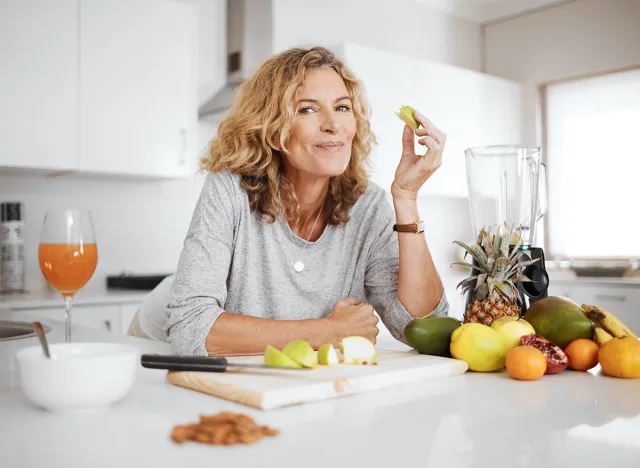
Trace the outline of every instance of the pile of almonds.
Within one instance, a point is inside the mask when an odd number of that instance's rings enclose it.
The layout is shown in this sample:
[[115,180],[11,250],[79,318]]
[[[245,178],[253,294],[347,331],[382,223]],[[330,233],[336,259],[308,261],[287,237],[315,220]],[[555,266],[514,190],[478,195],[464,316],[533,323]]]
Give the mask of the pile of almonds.
[[196,441],[200,443],[218,445],[251,444],[261,439],[265,436],[274,436],[278,434],[278,430],[270,428],[266,426],[260,426],[250,417],[240,413],[223,412],[210,416],[201,415],[198,423],[175,426],[171,434],[171,439],[176,443],[181,444],[188,440]]

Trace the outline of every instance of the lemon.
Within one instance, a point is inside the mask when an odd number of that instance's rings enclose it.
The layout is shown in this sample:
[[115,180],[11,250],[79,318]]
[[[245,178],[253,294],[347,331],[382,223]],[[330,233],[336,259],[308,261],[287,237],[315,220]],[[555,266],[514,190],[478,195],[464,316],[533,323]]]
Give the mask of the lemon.
[[335,349],[332,344],[323,344],[318,350],[317,356],[318,364],[323,365],[331,365],[338,364],[339,362],[338,356]]
[[290,358],[282,352],[276,348],[270,345],[268,345],[265,351],[264,358],[264,362],[266,366],[273,367],[293,368],[296,369],[303,368],[303,366]]
[[318,364],[315,352],[309,343],[303,340],[295,340],[285,346],[285,347],[282,351],[285,355],[307,368],[314,368]]
[[396,114],[399,118],[412,128],[413,132],[417,129],[419,125],[413,116],[414,108],[407,106],[401,106],[399,110]]
[[366,338],[361,336],[351,336],[343,339],[341,343],[344,357],[344,364],[377,364],[377,354],[374,344]]
[[505,341],[505,349],[507,352],[514,347],[521,345],[521,337],[527,335],[534,335],[535,331],[532,325],[527,322],[526,320],[511,316],[503,316],[492,323],[491,328],[499,332]]
[[450,350],[453,357],[467,362],[470,370],[481,372],[489,372],[498,370],[504,367],[506,353],[504,340],[501,334],[487,325],[476,323],[466,323],[452,332]]

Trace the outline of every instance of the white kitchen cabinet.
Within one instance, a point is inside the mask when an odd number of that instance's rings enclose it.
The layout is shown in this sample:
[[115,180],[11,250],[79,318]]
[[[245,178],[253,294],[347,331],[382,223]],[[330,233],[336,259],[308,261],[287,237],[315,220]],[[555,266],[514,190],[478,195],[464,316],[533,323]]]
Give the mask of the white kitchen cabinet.
[[[113,302],[105,303],[98,300],[94,303],[72,305],[72,324],[80,325],[126,335],[132,319],[140,306],[141,302]],[[10,306],[8,310],[14,313],[12,320],[52,319],[64,322],[64,304],[61,299],[59,305],[41,305],[37,306],[21,305]],[[2,319],[7,317],[0,317]]]
[[[72,306],[71,314],[72,324],[80,325],[93,328],[120,333],[121,329],[121,317],[120,306],[117,304],[106,304],[102,305],[84,305]],[[42,318],[47,318],[61,321],[65,321],[64,305],[63,303],[58,307],[53,307],[26,309],[21,309],[20,314],[29,319]]]
[[77,167],[77,95],[79,31],[78,13],[80,0],[3,0],[0,4],[0,139],[3,148],[0,154],[0,167],[13,167],[52,170],[68,170]]
[[121,304],[120,309],[120,315],[121,325],[120,330],[122,334],[126,335],[132,320],[138,311],[140,307],[140,303],[133,303],[129,304]]
[[[464,150],[473,146],[521,143],[521,85],[504,79],[449,65],[415,58],[349,43],[344,43],[334,49],[350,69],[363,83],[366,96],[372,109],[371,124],[379,143],[377,149],[372,153],[374,167],[372,179],[386,189],[390,188],[401,152],[403,123],[394,115],[401,105],[409,105],[417,109],[447,135],[442,165],[423,187],[420,193],[459,197],[468,195]],[[426,148],[416,143],[416,150],[424,154]]]
[[177,0],[56,0],[5,0],[0,3],[0,136],[4,148],[0,156],[0,167],[168,178],[188,177],[193,174],[197,158],[197,30],[196,5]]
[[197,122],[197,57],[197,26],[194,6],[186,2],[170,0],[82,0],[81,19],[79,131],[79,170],[89,172],[169,177],[190,175],[194,169]]

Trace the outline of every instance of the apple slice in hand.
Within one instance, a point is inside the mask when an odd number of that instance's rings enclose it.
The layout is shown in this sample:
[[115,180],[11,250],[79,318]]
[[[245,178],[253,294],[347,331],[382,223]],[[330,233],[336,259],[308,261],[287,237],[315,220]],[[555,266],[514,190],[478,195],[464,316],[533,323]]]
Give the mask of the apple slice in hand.
[[396,116],[404,122],[411,127],[414,132],[416,131],[419,125],[413,115],[415,109],[410,106],[401,106],[398,112],[396,112]]

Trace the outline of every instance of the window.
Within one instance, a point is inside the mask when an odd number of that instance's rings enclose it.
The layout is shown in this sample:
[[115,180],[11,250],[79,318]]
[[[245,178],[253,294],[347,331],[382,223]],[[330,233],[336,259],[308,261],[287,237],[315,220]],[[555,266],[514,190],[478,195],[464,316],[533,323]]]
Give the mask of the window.
[[640,255],[640,68],[577,80],[547,85],[543,90],[544,107],[545,155],[547,167],[548,210],[546,224],[546,250],[549,257],[589,258],[593,259],[628,258]]

